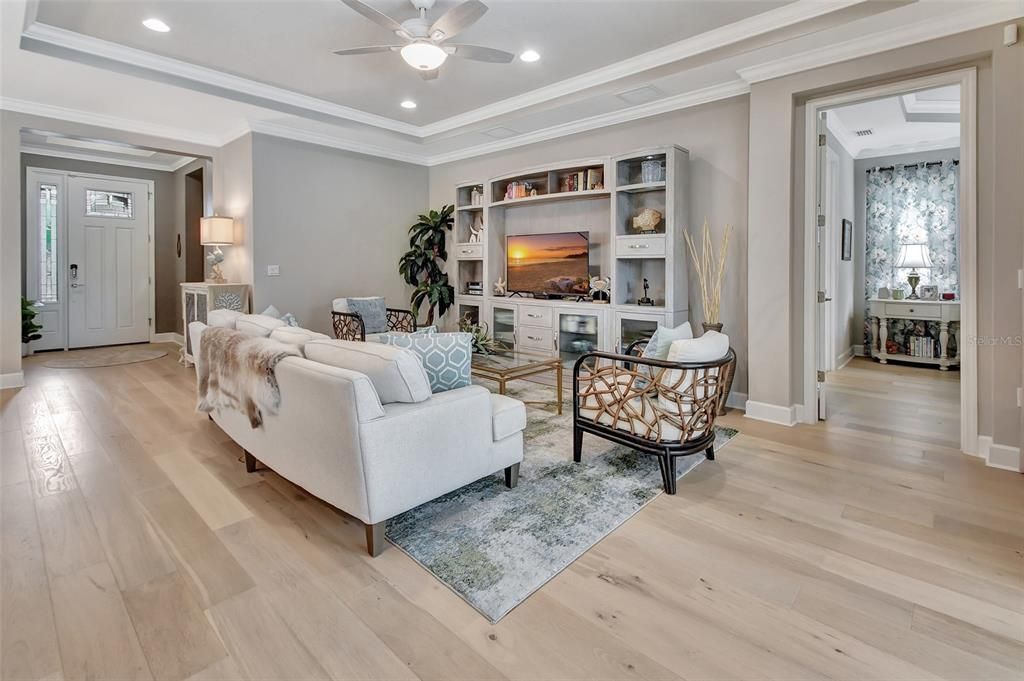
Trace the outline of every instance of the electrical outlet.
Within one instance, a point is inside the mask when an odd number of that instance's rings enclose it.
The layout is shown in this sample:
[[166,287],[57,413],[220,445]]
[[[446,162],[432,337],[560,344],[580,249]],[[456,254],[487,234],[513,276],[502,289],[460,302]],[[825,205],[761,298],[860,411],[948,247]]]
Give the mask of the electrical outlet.
[[267,276],[280,276],[280,269],[279,265],[267,265]]
[[1018,408],[1024,407],[1024,388],[1017,388],[1017,404]]

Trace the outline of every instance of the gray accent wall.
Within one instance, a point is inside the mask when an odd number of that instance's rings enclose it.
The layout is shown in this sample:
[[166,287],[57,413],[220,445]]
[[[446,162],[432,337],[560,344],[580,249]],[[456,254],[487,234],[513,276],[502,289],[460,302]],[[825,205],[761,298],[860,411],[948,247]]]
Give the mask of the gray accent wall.
[[[706,217],[718,244],[725,225],[730,223],[734,229],[723,290],[721,315],[724,328],[737,355],[737,370],[733,390],[738,393],[746,393],[748,336],[746,303],[747,233],[748,97],[742,96],[618,125],[430,168],[430,204],[434,207],[455,201],[455,185],[468,181],[480,181],[533,166],[596,156],[615,156],[646,147],[676,144],[690,151],[690,200],[687,229],[697,236]],[[699,288],[693,269],[689,267],[689,306],[691,322],[699,328],[701,317]]]
[[[383,295],[390,307],[409,308],[409,290],[398,273],[398,259],[408,248],[408,229],[432,204],[428,202],[428,171],[425,167],[258,134],[252,136],[253,256],[254,311],[259,312],[272,304],[282,312],[294,313],[302,326],[329,334],[331,326],[330,303],[335,297]],[[280,276],[267,276],[267,265],[278,265]]]

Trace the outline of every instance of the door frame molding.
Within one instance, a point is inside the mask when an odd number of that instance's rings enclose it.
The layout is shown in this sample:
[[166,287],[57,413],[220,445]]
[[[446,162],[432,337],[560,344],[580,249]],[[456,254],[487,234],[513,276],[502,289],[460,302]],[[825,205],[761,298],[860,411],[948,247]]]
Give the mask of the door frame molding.
[[[63,234],[60,234],[59,256],[64,267],[68,261],[68,241],[67,234],[69,215],[67,189],[69,177],[80,177],[121,182],[132,182],[145,185],[148,193],[147,230],[148,300],[149,342],[156,342],[155,295],[156,276],[155,271],[155,182],[147,179],[54,169],[30,166],[26,168],[26,201],[30,200],[28,194],[31,187],[28,181],[29,173],[36,172],[62,176],[64,180],[64,192],[59,209],[62,215]],[[33,255],[38,256],[38,247],[35,239],[29,240],[29,225],[30,207],[26,204],[26,213],[24,243],[24,252],[26,259],[26,274],[25,283],[26,293],[31,292],[37,269]],[[69,348],[68,307],[69,297],[67,276],[60,278],[59,291],[64,301],[63,348],[66,352]]]
[[[816,297],[815,226],[814,183],[816,179],[816,120],[819,112],[839,106],[921,90],[950,85],[960,85],[960,186],[959,190],[961,315],[960,337],[961,375],[960,385],[961,449],[966,454],[978,456],[978,347],[969,340],[977,336],[977,260],[978,254],[977,231],[977,72],[974,66],[836,94],[810,100],[806,104],[805,118],[804,217],[804,401],[809,404],[816,392],[817,308]],[[805,407],[802,420],[808,423],[817,422],[815,411]]]

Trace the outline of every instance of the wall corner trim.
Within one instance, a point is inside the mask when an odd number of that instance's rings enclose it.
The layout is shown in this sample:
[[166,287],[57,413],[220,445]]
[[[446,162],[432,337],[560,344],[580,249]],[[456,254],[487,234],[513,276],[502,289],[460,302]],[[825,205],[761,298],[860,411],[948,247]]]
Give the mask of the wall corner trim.
[[790,427],[794,426],[797,422],[797,412],[801,405],[796,405],[784,406],[750,400],[747,400],[745,407],[745,416],[753,419]]
[[0,389],[20,388],[25,386],[24,377],[24,373],[19,371],[20,372],[15,372],[0,374]]
[[155,343],[174,343],[180,346],[184,344],[183,335],[175,332],[162,332],[153,334],[150,342]]
[[977,456],[984,458],[986,465],[993,468],[1015,472],[1024,472],[1024,459],[1022,459],[1020,448],[1007,445],[995,444],[991,436],[978,435]]

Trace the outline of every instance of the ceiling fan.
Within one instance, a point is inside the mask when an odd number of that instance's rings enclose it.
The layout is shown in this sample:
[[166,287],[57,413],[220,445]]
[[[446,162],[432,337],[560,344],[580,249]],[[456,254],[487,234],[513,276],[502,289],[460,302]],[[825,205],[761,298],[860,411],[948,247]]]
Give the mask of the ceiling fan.
[[345,4],[365,17],[394,33],[406,43],[398,45],[380,45],[338,50],[333,53],[342,56],[398,51],[406,62],[420,73],[423,80],[437,79],[439,68],[449,56],[493,63],[511,63],[515,58],[514,54],[497,49],[473,45],[446,42],[480,19],[489,8],[478,0],[467,0],[451,9],[431,24],[425,15],[434,5],[436,0],[409,0],[418,11],[420,15],[400,23],[359,0],[340,0]]

